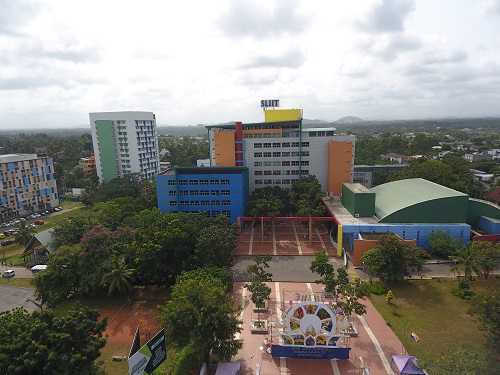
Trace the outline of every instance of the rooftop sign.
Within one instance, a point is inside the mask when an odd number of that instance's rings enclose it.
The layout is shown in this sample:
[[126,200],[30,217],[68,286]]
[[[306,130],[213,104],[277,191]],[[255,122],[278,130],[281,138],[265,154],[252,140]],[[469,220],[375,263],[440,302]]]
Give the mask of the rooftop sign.
[[279,100],[275,99],[271,100],[261,100],[261,106],[262,108],[275,107],[279,107]]

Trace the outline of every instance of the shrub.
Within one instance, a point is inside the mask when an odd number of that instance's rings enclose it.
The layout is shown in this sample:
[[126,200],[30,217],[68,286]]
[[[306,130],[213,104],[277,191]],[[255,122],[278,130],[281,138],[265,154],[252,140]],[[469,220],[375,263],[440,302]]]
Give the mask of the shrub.
[[371,293],[377,295],[382,295],[387,293],[388,291],[386,287],[382,285],[376,284],[371,284],[373,283],[367,285],[370,292]]

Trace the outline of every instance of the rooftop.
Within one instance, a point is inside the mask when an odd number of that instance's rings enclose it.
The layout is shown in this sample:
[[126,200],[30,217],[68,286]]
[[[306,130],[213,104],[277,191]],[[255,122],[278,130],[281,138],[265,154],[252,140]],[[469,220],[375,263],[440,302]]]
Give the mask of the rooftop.
[[351,214],[342,204],[340,197],[324,197],[323,201],[327,208],[330,213],[335,216],[335,217],[341,225],[350,224],[376,224],[380,221],[376,216],[368,217],[361,217],[357,218],[351,215]]

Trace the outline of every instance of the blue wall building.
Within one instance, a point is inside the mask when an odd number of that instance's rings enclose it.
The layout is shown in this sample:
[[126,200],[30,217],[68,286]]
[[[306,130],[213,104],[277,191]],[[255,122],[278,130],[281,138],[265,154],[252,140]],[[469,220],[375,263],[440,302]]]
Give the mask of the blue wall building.
[[227,216],[234,224],[239,216],[244,216],[245,205],[249,195],[248,167],[176,167],[172,170],[168,170],[156,176],[158,207],[162,213],[171,212],[185,212],[189,213],[206,212],[209,217],[214,218],[221,214]]

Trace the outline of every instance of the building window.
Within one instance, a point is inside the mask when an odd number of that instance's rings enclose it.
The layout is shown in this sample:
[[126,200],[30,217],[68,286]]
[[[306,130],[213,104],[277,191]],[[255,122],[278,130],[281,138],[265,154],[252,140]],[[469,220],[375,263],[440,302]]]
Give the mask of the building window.
[[222,202],[222,206],[230,206],[230,201],[228,200],[223,200]]
[[273,161],[272,165],[275,166],[281,166],[281,161]]
[[271,133],[264,133],[264,138],[271,138]]
[[175,186],[176,182],[175,184],[175,180],[168,180],[168,186]]
[[273,179],[273,184],[281,184],[281,180],[279,179],[275,179],[274,181]]
[[255,180],[255,184],[258,185],[260,185],[264,182],[261,180]]
[[197,186],[198,184],[198,180],[190,180],[189,183],[189,185],[193,186]]
[[254,138],[262,138],[262,134],[260,133],[255,133],[254,136]]
[[290,143],[288,142],[283,142],[282,145],[282,147],[290,147]]
[[211,203],[207,200],[203,200],[199,203],[201,203],[201,206],[209,206],[210,204]]
[[282,170],[282,175],[290,175],[290,170]]
[[272,174],[275,175],[281,175],[281,171],[279,170],[273,170]]
[[270,152],[264,152],[263,155],[265,157],[271,157],[272,153]]
[[316,137],[316,132],[309,132],[308,135],[309,133],[309,137]]
[[220,211],[212,211],[212,217],[216,217],[220,215]]
[[210,180],[210,185],[219,185],[219,180],[213,179]]
[[280,138],[281,136],[281,134],[279,133],[272,133],[272,137],[275,138]]
[[253,138],[253,135],[250,133],[246,133],[248,134],[245,134],[244,138],[249,139],[249,138]]
[[309,175],[309,170],[302,170],[302,175]]
[[273,148],[280,148],[281,147],[281,143],[277,142],[276,142],[274,143],[273,144]]
[[180,204],[180,206],[189,206],[189,202],[187,201],[181,201]]
[[282,157],[290,157],[290,152],[282,152]]
[[179,186],[184,186],[188,185],[188,181],[186,180],[179,180]]
[[199,205],[199,201],[193,200],[194,201],[190,201],[191,206],[197,206]]
[[273,157],[281,157],[281,152],[274,152],[272,153]]
[[309,166],[309,161],[301,161],[301,165],[304,166]]
[[254,162],[254,165],[255,167],[262,166],[262,162]]
[[271,175],[272,173],[273,172],[269,170],[265,170],[264,173],[264,175]]
[[175,201],[170,201],[169,204],[171,206],[176,206],[177,204],[177,202]]
[[179,191],[179,196],[187,196],[188,195],[188,191]]
[[290,166],[290,161],[282,161],[282,166]]
[[283,179],[282,182],[282,184],[290,184],[290,180],[288,179]]
[[216,196],[220,195],[220,191],[218,190],[212,190],[210,193],[211,196]]
[[292,161],[291,164],[293,166],[299,166],[299,161]]
[[263,146],[265,148],[271,148],[271,143],[264,143]]
[[254,157],[262,157],[262,152],[255,152],[254,155]]
[[254,146],[254,148],[262,148],[262,143],[255,143]]
[[191,190],[190,192],[190,196],[195,196],[199,195],[199,191],[195,190]]
[[299,145],[299,142],[292,142],[291,145],[291,147],[299,147],[300,143]]
[[212,200],[212,205],[215,206],[220,206],[220,201],[216,200],[214,200],[213,202]]
[[230,185],[230,183],[229,179],[225,179],[221,180],[221,185]]
[[254,175],[262,175],[262,171],[260,170],[255,170],[254,173]]
[[207,196],[209,195],[209,191],[207,190],[201,190],[200,193],[201,196]]
[[309,156],[309,151],[302,151],[301,155],[304,156]]
[[200,185],[208,185],[208,183],[209,183],[207,179],[203,179],[199,181]]
[[222,190],[221,193],[222,196],[229,196],[230,194],[230,190]]
[[264,163],[263,161],[263,166],[272,166],[272,162],[270,161],[265,161]]
[[297,151],[295,151],[291,153],[291,156],[293,157],[297,157],[301,154]]
[[291,175],[299,175],[299,170],[292,170],[291,173]]
[[309,147],[309,142],[302,142],[302,147]]
[[176,195],[176,191],[169,191],[169,196],[175,196]]
[[272,184],[272,180],[265,180],[263,181],[264,185],[271,185]]

